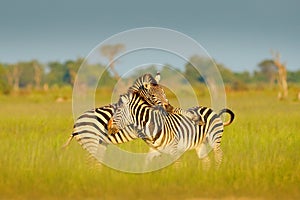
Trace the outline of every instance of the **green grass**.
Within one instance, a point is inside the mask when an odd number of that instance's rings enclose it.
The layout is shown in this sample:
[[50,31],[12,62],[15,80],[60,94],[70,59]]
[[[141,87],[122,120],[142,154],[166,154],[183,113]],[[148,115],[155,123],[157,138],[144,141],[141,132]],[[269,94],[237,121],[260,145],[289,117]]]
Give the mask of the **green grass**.
[[[87,154],[74,139],[69,147],[64,151],[60,148],[71,133],[73,124],[71,102],[55,103],[55,96],[34,95],[5,97],[1,95],[0,130],[0,199],[122,199],[229,199],[233,198],[254,199],[300,199],[300,128],[299,124],[300,114],[300,103],[292,100],[282,101],[277,101],[275,93],[269,92],[249,92],[228,94],[228,106],[236,113],[236,118],[233,124],[225,128],[222,143],[224,158],[221,168],[217,171],[213,169],[204,172],[195,152],[191,151],[184,154],[180,163],[176,164],[155,172],[143,174],[131,174],[119,172],[104,166],[100,166],[88,160]],[[126,146],[130,148],[135,144],[144,145],[138,142]],[[71,93],[65,96],[71,97]],[[202,102],[208,102],[206,98]]]

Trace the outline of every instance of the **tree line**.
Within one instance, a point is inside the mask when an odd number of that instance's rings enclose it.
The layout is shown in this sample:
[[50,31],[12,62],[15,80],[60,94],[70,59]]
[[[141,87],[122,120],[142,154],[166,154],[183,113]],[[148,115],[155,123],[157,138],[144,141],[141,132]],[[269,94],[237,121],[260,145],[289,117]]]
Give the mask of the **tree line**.
[[[78,58],[75,60],[70,60],[63,62],[50,62],[45,64],[35,60],[24,62],[19,62],[11,64],[0,63],[0,92],[4,94],[8,94],[12,92],[17,92],[22,89],[37,90],[42,90],[53,87],[72,86],[73,84],[78,70],[83,61],[83,58]],[[247,71],[241,72],[235,72],[220,63],[215,63],[219,70],[225,84],[230,90],[244,90],[261,87],[261,88],[274,87],[279,81],[278,70],[273,59],[268,59],[262,61],[257,64],[257,68],[252,72]],[[178,72],[184,75],[189,82],[194,83],[205,83],[205,77],[202,77],[195,69],[191,63],[198,65],[210,67],[209,65],[213,64],[210,59],[199,56],[193,56],[181,72],[178,68]],[[94,67],[103,68],[105,80],[100,84],[109,86],[116,83],[116,75],[107,71],[103,65],[98,65]],[[300,84],[300,69],[295,71],[287,71],[287,83]],[[148,66],[150,67],[136,72],[137,73],[155,72],[155,66]],[[161,72],[166,79],[168,76],[172,76],[172,74],[163,73],[164,67]],[[93,78],[93,73],[91,70],[90,74]],[[95,81],[98,79],[94,77]]]
[[[0,63],[0,92],[4,94],[8,94],[12,92],[17,92],[24,89],[33,90],[46,90],[52,87],[73,86],[78,70],[84,59],[83,58],[79,58],[75,60],[69,60],[64,62],[60,62],[56,61],[45,64],[35,60],[24,62],[19,62],[11,64]],[[113,84],[113,79],[107,71],[105,76],[108,81],[105,81],[106,84]],[[100,68],[105,69],[105,66],[94,66]],[[91,70],[90,75],[94,74]]]

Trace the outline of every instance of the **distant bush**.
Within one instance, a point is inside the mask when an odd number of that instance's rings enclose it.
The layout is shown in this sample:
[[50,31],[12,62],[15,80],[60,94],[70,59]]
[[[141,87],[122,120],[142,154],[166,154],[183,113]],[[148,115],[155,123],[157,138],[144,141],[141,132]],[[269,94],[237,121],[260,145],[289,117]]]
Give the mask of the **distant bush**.
[[235,91],[243,91],[248,90],[248,88],[247,84],[239,80],[235,81],[231,84],[231,89]]

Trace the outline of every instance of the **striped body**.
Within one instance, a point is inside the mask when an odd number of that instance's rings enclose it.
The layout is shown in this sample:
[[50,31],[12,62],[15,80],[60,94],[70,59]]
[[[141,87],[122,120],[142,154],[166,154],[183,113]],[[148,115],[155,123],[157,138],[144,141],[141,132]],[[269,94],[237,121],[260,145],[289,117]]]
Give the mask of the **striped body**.
[[[117,107],[120,102],[113,104],[93,109],[94,110],[87,111],[80,116],[79,116],[74,125],[72,134],[64,146],[65,148],[69,144],[71,140],[75,137],[79,144],[91,154],[95,155],[99,146],[105,147],[109,144],[119,144],[127,142],[137,138],[137,134],[133,128],[127,127],[121,130],[117,130],[109,128],[111,120],[115,113]],[[144,92],[140,92],[141,97],[147,101],[147,104],[154,106],[161,105],[159,106],[169,107],[169,104],[163,89],[157,82],[156,80],[160,80],[158,75],[154,78],[149,74],[145,74],[137,79],[134,83],[128,90],[128,92],[133,92],[142,91]]]
[[[72,133],[68,140],[64,146],[65,148],[69,144],[74,137],[83,148],[89,152],[92,156],[96,157],[96,154],[99,149],[104,149],[103,154],[105,150],[107,145],[112,144],[120,144],[128,142],[137,138],[138,132],[130,126],[126,126],[123,130],[115,129],[110,127],[112,120],[115,116],[116,110],[121,102],[113,104],[93,109],[94,110],[87,111],[80,116],[79,116],[74,125]],[[133,85],[128,90],[129,93],[134,93],[138,91],[140,96],[148,103],[146,104],[153,107],[158,106],[169,109],[168,112],[177,112],[185,114],[193,120],[194,116],[178,108],[173,108],[169,103],[164,92],[163,88],[158,84],[156,80],[160,80],[158,75],[155,79],[149,74],[145,74],[137,79]],[[126,121],[122,122],[125,123]]]
[[[199,158],[205,158],[211,147],[215,153],[216,166],[220,164],[222,157],[222,152],[220,148],[220,144],[224,127],[224,125],[219,115],[228,111],[232,118],[231,122],[234,116],[232,112],[225,108],[220,114],[216,114],[212,109],[205,107],[194,107],[187,110],[189,112],[198,116],[200,120],[204,122],[202,125],[196,124],[189,118],[184,115],[176,113],[169,113],[167,112],[159,106],[154,107],[150,105],[137,93],[128,93],[120,98],[121,103],[118,108],[115,115],[116,116],[113,120],[113,126],[116,126],[118,129],[123,130],[133,125],[137,130],[139,136],[145,140],[149,146],[161,152],[171,154],[175,154],[189,150],[194,149],[197,151]],[[124,118],[129,120],[125,123]],[[129,114],[132,116],[125,116]]]
[[107,130],[107,126],[109,121],[115,112],[116,108],[116,104],[105,106],[88,111],[81,115],[76,121],[74,125],[72,136],[75,137],[79,144],[90,153],[93,155],[97,152],[98,144],[106,146],[108,144],[119,144],[127,142],[137,138],[134,130],[129,126],[115,134],[108,134]]

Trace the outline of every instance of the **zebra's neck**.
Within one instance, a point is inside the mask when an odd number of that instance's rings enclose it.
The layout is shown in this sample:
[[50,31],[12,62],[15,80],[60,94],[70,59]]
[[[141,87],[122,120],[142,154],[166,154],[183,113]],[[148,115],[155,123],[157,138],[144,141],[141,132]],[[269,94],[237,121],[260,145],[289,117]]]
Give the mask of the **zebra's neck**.
[[166,114],[166,111],[160,106],[156,107],[150,104],[142,97],[138,94],[134,93],[130,104],[130,108],[131,112],[134,117],[134,126],[139,130],[137,131],[142,131],[149,139],[154,140],[157,136],[157,135],[161,134],[163,128],[164,118]]

